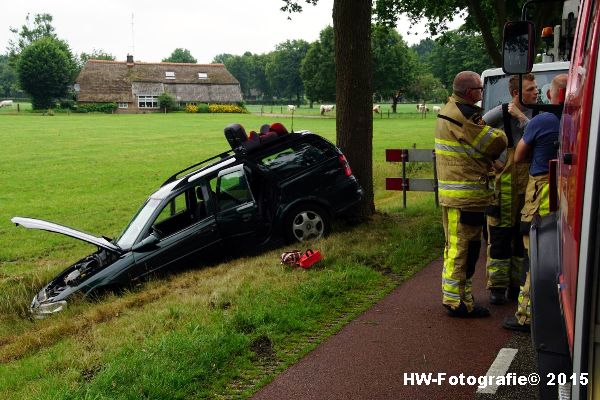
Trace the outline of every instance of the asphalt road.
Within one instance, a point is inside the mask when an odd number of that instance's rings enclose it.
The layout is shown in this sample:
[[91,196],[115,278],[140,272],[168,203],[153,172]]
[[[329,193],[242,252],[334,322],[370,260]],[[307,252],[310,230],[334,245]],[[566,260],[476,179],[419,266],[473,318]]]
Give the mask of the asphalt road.
[[[286,370],[252,397],[257,400],[310,399],[371,399],[532,399],[536,398],[536,386],[522,385],[499,386],[495,394],[477,394],[477,383],[469,386],[468,377],[484,377],[500,350],[509,347],[517,350],[508,372],[518,376],[527,376],[534,371],[534,367],[529,334],[509,332],[501,327],[502,319],[514,313],[516,304],[489,306],[484,277],[484,254],[483,249],[474,279],[474,294],[478,302],[491,308],[492,317],[482,319],[458,319],[448,317],[441,303],[441,276],[442,262],[439,258],[320,345],[296,364]],[[443,377],[443,381],[418,384],[417,378],[426,376],[413,374],[431,374],[431,378]]]

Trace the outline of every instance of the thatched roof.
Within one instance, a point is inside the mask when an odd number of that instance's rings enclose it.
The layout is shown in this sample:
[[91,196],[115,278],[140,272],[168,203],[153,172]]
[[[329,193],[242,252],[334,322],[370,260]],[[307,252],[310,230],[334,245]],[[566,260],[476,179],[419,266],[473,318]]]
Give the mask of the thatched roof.
[[136,95],[158,95],[166,91],[174,96],[178,101],[187,102],[237,102],[242,100],[239,82],[227,70],[223,64],[150,63],[133,63],[98,60],[89,60],[82,69],[76,81],[79,86],[78,100],[85,102],[133,102]]

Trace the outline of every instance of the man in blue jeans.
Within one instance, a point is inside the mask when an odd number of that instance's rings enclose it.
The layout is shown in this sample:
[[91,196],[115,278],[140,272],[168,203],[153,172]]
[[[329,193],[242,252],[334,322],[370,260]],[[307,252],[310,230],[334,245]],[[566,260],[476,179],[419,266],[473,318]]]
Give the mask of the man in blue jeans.
[[[559,138],[560,116],[553,113],[547,112],[538,115],[531,120],[526,128],[523,136],[516,148],[514,158],[516,162],[524,162],[531,159],[529,170],[529,179],[525,196],[525,204],[521,212],[521,223],[530,224],[535,214],[543,216],[549,213],[549,161],[557,156],[556,144]],[[520,288],[517,311],[514,316],[503,320],[503,328],[522,331],[530,331],[531,314],[529,292],[530,285],[529,270],[529,264],[528,259],[524,264],[525,275]],[[564,102],[564,92],[567,82],[567,74],[560,74],[555,77],[547,94],[552,104],[560,104]],[[523,235],[524,246],[529,252],[529,233]]]

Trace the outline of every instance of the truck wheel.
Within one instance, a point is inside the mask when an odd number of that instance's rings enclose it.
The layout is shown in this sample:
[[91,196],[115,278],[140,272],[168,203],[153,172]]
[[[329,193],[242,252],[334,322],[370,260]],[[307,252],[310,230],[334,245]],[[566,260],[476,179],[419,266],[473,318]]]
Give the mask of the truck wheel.
[[288,215],[285,224],[285,232],[287,243],[299,242],[303,242],[311,240],[316,240],[328,234],[330,229],[329,217],[325,209],[320,206],[312,204],[296,206]]

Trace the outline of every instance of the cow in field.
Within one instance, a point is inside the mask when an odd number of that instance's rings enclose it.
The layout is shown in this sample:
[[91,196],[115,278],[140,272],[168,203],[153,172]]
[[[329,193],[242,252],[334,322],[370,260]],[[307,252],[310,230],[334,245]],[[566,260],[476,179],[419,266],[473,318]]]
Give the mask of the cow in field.
[[296,110],[296,106],[294,105],[288,105],[287,108],[288,106],[288,111],[293,112]]
[[378,104],[373,106],[373,112],[377,114],[379,114],[381,112],[380,105]]
[[2,100],[4,101],[0,101],[0,108],[5,107],[9,107],[13,105],[13,100]]
[[417,104],[417,112],[421,113],[422,117],[422,118],[426,118],[428,112],[430,111],[428,106],[427,105],[423,103],[424,104]]
[[320,108],[320,114],[323,115],[326,113],[330,112],[334,110],[334,105],[321,105]]
[[429,112],[429,107],[425,104],[417,104],[416,108],[417,110],[417,112],[424,113]]
[[436,115],[437,114],[441,111],[441,107],[439,106],[433,106],[433,111]]

